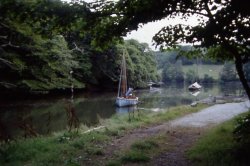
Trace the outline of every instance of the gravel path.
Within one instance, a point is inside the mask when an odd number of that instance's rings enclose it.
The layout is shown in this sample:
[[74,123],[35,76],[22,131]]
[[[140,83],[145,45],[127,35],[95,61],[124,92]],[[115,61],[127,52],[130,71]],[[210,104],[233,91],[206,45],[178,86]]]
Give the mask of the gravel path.
[[250,107],[250,101],[245,101],[247,102],[219,104],[209,107],[199,112],[195,113],[193,113],[184,117],[174,120],[170,122],[170,126],[175,127],[173,126],[192,127],[204,127],[210,125],[215,125],[223,122],[232,118],[237,115],[248,111]]

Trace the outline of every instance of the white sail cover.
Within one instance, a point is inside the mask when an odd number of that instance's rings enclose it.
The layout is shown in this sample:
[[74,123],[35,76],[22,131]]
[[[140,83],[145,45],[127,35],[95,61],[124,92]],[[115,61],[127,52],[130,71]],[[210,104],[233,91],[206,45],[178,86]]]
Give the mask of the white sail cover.
[[196,82],[192,84],[187,88],[192,89],[201,89],[203,87]]

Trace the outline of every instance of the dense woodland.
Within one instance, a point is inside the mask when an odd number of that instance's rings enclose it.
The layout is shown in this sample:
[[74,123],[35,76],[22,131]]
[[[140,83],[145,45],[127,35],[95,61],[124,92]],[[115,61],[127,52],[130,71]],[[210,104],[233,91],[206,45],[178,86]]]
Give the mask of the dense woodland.
[[94,44],[94,36],[89,30],[92,16],[87,4],[83,2],[64,3],[59,0],[31,0],[18,1],[16,0],[1,0],[0,5],[0,67],[1,79],[0,86],[1,90],[26,91],[24,92],[39,91],[47,91],[69,89],[73,83],[75,89],[92,88],[105,89],[115,89],[119,78],[119,73],[122,53],[125,49],[128,53],[127,61],[130,86],[137,88],[143,88],[149,80],[156,81],[160,79],[157,73],[156,62],[153,54],[147,44],[138,42],[134,40],[125,41],[121,40],[114,41],[103,48],[101,48]]

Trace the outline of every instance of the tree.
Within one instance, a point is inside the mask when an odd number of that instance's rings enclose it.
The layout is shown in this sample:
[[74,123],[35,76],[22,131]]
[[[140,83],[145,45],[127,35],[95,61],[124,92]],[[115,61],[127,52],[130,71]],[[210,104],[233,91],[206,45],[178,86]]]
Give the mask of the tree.
[[163,82],[167,83],[172,82],[183,83],[184,79],[184,72],[182,70],[181,64],[175,63],[177,64],[172,64],[168,62],[167,62],[164,67],[162,73],[162,78]]
[[211,83],[215,82],[215,81],[212,76],[207,75],[209,74],[204,74],[204,77],[202,81],[204,83]]
[[250,62],[246,63],[244,66],[244,70],[245,76],[248,81],[250,81]]
[[198,77],[194,70],[189,70],[186,74],[186,76],[185,81],[189,83],[193,83],[198,80]]
[[232,63],[226,62],[228,63],[225,63],[223,67],[221,72],[220,73],[220,80],[223,82],[237,81],[238,80],[236,70],[235,71],[235,67]]
[[128,78],[130,85],[131,86],[135,88],[144,88],[148,86],[147,83],[151,81],[157,81],[159,80],[159,76],[157,72],[156,61],[154,55],[148,45],[144,43],[140,43],[136,40],[126,40],[124,44],[122,45],[118,45],[118,52],[121,56],[123,49],[127,50],[128,54],[128,57],[126,57],[127,63]]
[[[68,43],[65,38],[69,39],[73,32],[83,33],[83,30],[79,31],[79,29],[84,27],[85,23],[84,18],[89,11],[84,4],[74,3],[69,4],[63,3],[59,0],[50,1],[32,0],[25,0],[21,1],[15,0],[1,0],[0,5],[0,9],[1,13],[0,18],[0,71],[1,75],[0,88],[13,88],[29,90],[41,90],[62,89],[70,87],[72,80],[76,88],[80,88],[84,87],[84,84],[79,78],[71,80],[70,71],[73,70],[79,71],[85,75],[90,68],[86,59],[82,58],[77,58],[77,51],[68,47]],[[75,48],[73,44],[71,44],[71,48]]]
[[104,1],[104,4],[94,2],[92,7],[96,9],[96,20],[100,23],[105,22],[105,24],[101,24],[96,26],[97,29],[103,27],[101,34],[97,41],[103,41],[108,40],[114,36],[118,37],[124,35],[128,32],[136,29],[143,24],[149,22],[159,20],[163,18],[174,18],[179,16],[183,19],[185,19],[192,15],[200,18],[200,22],[197,26],[181,25],[181,24],[173,26],[170,25],[165,27],[154,36],[154,41],[163,48],[174,46],[182,42],[188,43],[192,43],[199,47],[214,48],[213,58],[224,60],[233,60],[235,64],[239,77],[248,96],[250,99],[250,89],[243,71],[243,64],[249,61],[250,56],[250,39],[249,25],[250,19],[250,12],[247,6],[248,0],[181,0],[177,1],[171,0],[154,0],[121,0],[117,2],[109,1]]

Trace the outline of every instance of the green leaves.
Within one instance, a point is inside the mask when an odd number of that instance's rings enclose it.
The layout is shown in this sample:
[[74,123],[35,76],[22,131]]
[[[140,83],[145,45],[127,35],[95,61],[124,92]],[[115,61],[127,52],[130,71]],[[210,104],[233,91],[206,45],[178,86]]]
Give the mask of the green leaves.
[[159,76],[157,72],[156,62],[155,58],[149,48],[148,45],[139,42],[135,40],[126,40],[124,46],[125,48],[128,52],[128,57],[126,57],[128,70],[128,76],[129,82],[131,87],[138,88],[142,88],[147,87],[147,83],[150,81],[158,81]]

